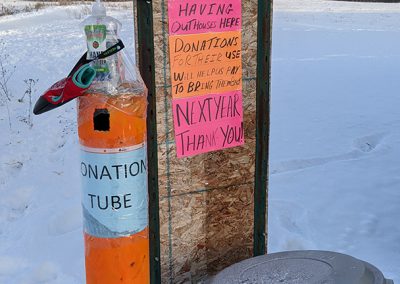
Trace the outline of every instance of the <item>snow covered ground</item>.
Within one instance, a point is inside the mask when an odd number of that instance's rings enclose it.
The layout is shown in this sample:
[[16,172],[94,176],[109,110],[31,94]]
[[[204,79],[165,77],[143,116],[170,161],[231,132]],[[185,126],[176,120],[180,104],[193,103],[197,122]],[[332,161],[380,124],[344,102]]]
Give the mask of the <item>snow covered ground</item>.
[[[309,0],[275,0],[273,50],[271,152],[269,226],[269,252],[296,249],[325,249],[347,253],[370,262],[380,268],[388,278],[400,281],[400,138],[400,79],[400,4],[367,4]],[[64,284],[83,283],[84,275],[83,242],[81,229],[80,180],[77,169],[79,152],[76,132],[75,105],[72,103],[40,117],[31,117],[32,127],[28,123],[29,97],[18,103],[26,89],[25,79],[37,79],[33,101],[47,87],[64,76],[84,51],[84,39],[79,24],[87,9],[83,6],[68,7],[53,7],[33,13],[28,13],[0,18],[0,38],[8,51],[8,68],[17,67],[9,83],[13,98],[9,105],[11,112],[11,130],[5,106],[0,106],[0,195],[0,283],[55,283]],[[130,9],[110,10],[123,24],[122,38],[128,43],[132,42],[133,17]]]
[[[9,67],[16,66],[15,72],[9,83],[14,98],[10,106],[12,113],[11,131],[9,128],[6,108],[2,105],[0,115],[0,143],[1,147],[0,164],[0,239],[0,283],[15,284],[25,283],[29,284],[46,283],[79,284],[84,283],[84,269],[82,223],[80,200],[81,192],[78,172],[79,150],[76,131],[76,112],[74,103],[70,103],[59,109],[39,117],[33,117],[33,124],[32,128],[22,120],[27,119],[28,99],[23,103],[16,101],[26,92],[25,79],[39,79],[34,96],[34,102],[39,94],[53,83],[66,75],[85,50],[83,32],[79,27],[81,15],[87,9],[80,7],[53,7],[34,13],[22,14],[0,18],[0,37],[9,53]],[[132,43],[133,16],[130,9],[123,9],[116,11],[111,9],[110,14],[116,16],[123,24],[122,36],[128,45]]]
[[[380,268],[386,276],[400,282],[400,130],[400,81],[398,76],[400,69],[400,4],[368,4],[321,1],[310,1],[309,6],[297,4],[301,13],[289,4],[302,1],[278,1],[274,18],[272,84],[271,158],[269,204],[269,252],[297,249],[313,249],[332,250],[349,254],[369,262]],[[358,12],[359,7],[363,7],[363,13]]]

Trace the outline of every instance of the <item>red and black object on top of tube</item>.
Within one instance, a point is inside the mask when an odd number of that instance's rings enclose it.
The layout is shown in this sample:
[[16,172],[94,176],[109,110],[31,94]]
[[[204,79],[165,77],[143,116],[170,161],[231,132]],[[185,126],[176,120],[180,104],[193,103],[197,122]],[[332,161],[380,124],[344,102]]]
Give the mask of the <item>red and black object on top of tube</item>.
[[95,69],[88,64],[94,60],[103,59],[116,53],[123,49],[125,44],[119,39],[117,43],[98,55],[95,59],[87,59],[87,52],[80,58],[67,77],[59,81],[54,84],[40,96],[34,107],[33,112],[36,115],[46,112],[59,107],[72,100],[84,94],[84,93],[90,86],[96,75]]

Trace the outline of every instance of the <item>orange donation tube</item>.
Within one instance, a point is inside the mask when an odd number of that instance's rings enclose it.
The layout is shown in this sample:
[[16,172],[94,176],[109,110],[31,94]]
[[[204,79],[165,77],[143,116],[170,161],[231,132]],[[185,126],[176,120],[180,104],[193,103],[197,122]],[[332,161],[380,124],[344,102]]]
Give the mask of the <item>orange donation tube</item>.
[[81,147],[81,171],[83,186],[83,194],[82,199],[84,222],[86,277],[86,284],[98,284],[133,283],[144,284],[149,283],[149,250],[148,227],[147,167],[146,154],[146,90],[142,89],[139,94],[129,93],[121,93],[111,96],[100,93],[90,93],[80,98],[78,102],[78,130]]

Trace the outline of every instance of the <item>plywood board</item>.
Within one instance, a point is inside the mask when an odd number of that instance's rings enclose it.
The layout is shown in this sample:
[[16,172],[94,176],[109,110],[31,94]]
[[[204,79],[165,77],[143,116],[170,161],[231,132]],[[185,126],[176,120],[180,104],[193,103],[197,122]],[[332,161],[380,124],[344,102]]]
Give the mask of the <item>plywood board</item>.
[[177,159],[174,137],[168,42],[168,4],[166,0],[154,0],[153,5],[155,44],[158,146],[159,168],[161,262],[163,283],[198,283],[208,275],[211,275],[236,262],[252,256],[253,238],[254,206],[253,191],[254,187],[256,102],[255,97],[255,86],[257,39],[257,0],[242,1],[242,29],[243,101],[245,145],[183,159]]

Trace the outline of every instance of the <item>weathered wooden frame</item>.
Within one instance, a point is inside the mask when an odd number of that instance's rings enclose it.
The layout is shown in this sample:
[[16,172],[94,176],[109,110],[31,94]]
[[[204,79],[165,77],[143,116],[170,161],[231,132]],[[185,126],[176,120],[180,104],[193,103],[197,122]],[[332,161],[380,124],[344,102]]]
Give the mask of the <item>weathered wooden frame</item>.
[[[253,255],[258,255],[266,253],[267,227],[268,168],[269,147],[270,103],[271,46],[272,28],[272,8],[273,0],[258,0],[257,19],[257,44],[256,99],[256,127],[254,191],[254,210]],[[139,67],[143,78],[149,90],[147,120],[148,134],[147,138],[148,148],[148,169],[149,203],[150,251],[151,283],[161,283],[160,229],[159,186],[159,167],[157,133],[156,82],[155,57],[153,11],[153,0],[137,0],[137,25],[138,35]]]

